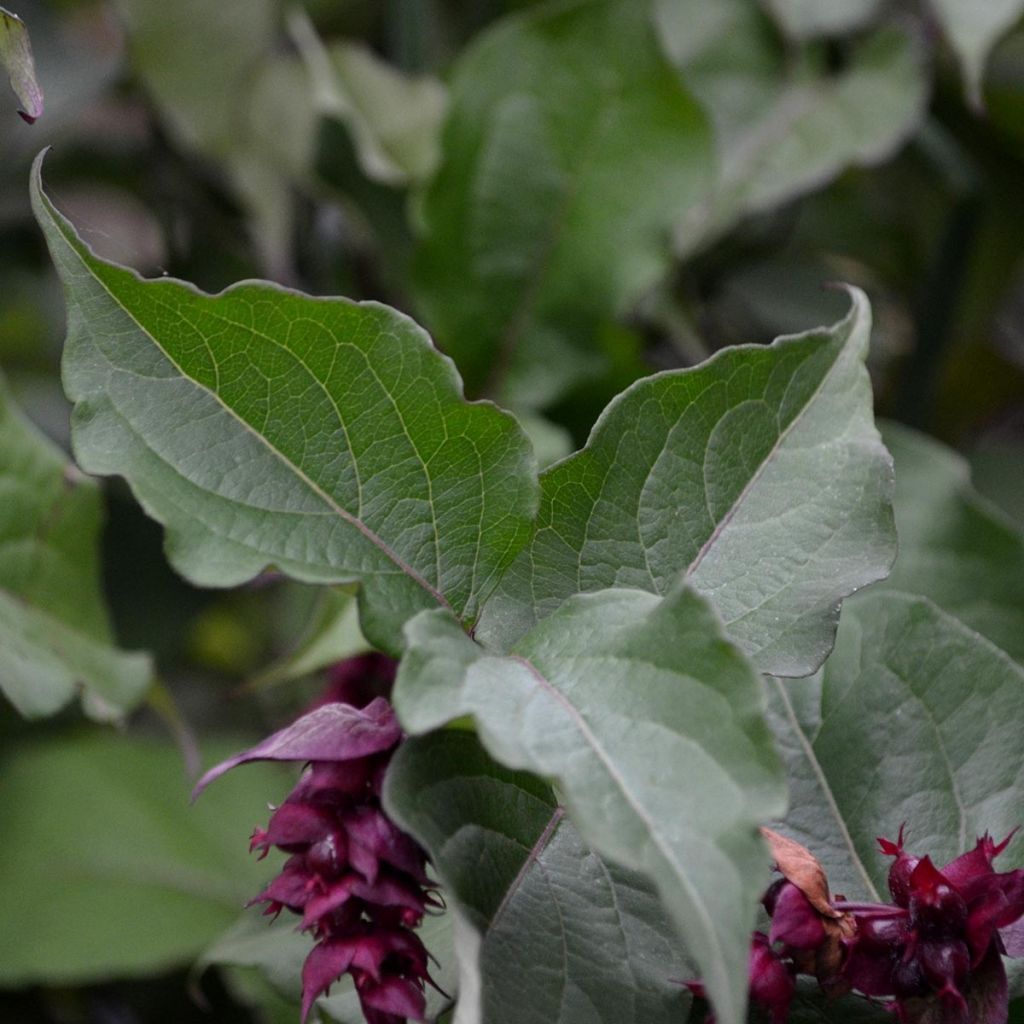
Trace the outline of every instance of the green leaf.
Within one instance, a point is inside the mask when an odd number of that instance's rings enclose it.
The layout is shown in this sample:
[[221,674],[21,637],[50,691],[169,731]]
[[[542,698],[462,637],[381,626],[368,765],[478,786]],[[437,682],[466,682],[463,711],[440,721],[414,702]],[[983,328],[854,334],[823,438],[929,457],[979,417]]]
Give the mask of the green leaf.
[[362,169],[369,178],[395,186],[428,179],[440,160],[440,133],[448,98],[442,83],[430,77],[411,78],[380,59],[366,45],[344,41],[325,48],[308,17],[298,9],[288,21],[309,73],[314,94],[314,105],[320,115],[336,118],[349,126]]
[[922,119],[927,102],[928,82],[920,43],[903,32],[890,29],[875,32],[854,48],[843,71],[833,74],[819,69],[807,53],[799,53],[796,60],[784,53],[758,13],[747,0],[723,0],[713,5],[694,0],[657,0],[657,21],[663,42],[686,83],[711,114],[716,133],[721,170],[713,187],[680,223],[675,246],[684,257],[717,240],[745,216],[763,212],[827,183],[849,165],[870,165],[885,159],[913,132]]
[[1004,649],[1019,662],[1024,662],[1024,532],[970,486],[970,470],[965,460],[951,450],[920,433],[889,422],[882,430],[896,461],[896,493],[894,501],[900,551],[887,587],[925,596]]
[[684,1019],[690,995],[675,980],[695,976],[681,958],[671,926],[650,886],[640,877],[602,860],[587,847],[544,784],[529,774],[502,768],[488,757],[472,732],[440,731],[405,742],[392,761],[385,795],[390,813],[426,845],[448,893],[480,938],[479,950],[463,968],[480,974],[481,1018],[489,1024],[574,1024],[581,1020],[611,1024],[676,1024]]
[[146,654],[126,654],[115,647],[99,583],[99,538],[102,516],[101,498],[95,482],[84,476],[16,410],[0,378],[0,650],[4,651],[0,671],[0,689],[24,717],[53,715],[79,694],[86,714],[98,720],[117,720],[141,701],[152,680],[152,666]]
[[853,290],[851,313],[836,325],[760,346],[729,348],[698,368],[662,373],[636,383],[605,409],[584,449],[544,473],[537,533],[487,606],[476,637],[499,646],[525,632],[573,593],[623,585],[664,594],[682,574],[714,603],[732,637],[764,671],[800,677],[816,669],[830,651],[840,601],[851,592],[885,575],[896,551],[891,508],[891,463],[872,422],[870,385],[863,363],[870,331],[870,311],[864,294]]
[[0,7],[0,63],[7,72],[11,86],[23,109],[19,112],[25,121],[32,123],[43,114],[43,94],[36,77],[29,33],[23,21],[16,15]]
[[761,0],[762,4],[774,15],[782,29],[791,37],[802,40],[822,36],[838,35],[850,32],[861,27],[872,20],[881,5],[881,0]]
[[710,138],[704,117],[660,52],[650,24],[648,2],[624,3],[615,0],[546,4],[500,22],[461,57],[451,85],[451,107],[442,142],[442,164],[422,202],[423,238],[416,264],[419,304],[444,350],[456,358],[471,393],[494,391],[515,404],[543,406],[604,366],[594,347],[594,334],[606,319],[628,308],[670,265],[670,228],[706,189],[710,167]]
[[[0,931],[0,986],[77,984],[164,971],[186,963],[237,917],[240,907],[263,887],[270,869],[245,853],[254,818],[265,812],[266,802],[284,795],[280,770],[257,767],[226,780],[194,807],[188,805],[189,786],[177,751],[170,746],[97,732],[5,745],[1,764],[0,817],[4,823],[4,840],[0,847],[0,871],[4,880],[4,927]],[[233,745],[218,745],[216,750],[226,754]]]
[[1024,14],[1024,3],[1020,0],[931,0],[931,4],[962,66],[967,99],[979,109],[982,105],[982,81],[988,56],[997,42]]
[[[791,805],[785,829],[823,861],[833,890],[853,899],[885,894],[889,859],[877,851],[876,836],[892,837],[906,821],[911,850],[942,864],[973,845],[975,837],[987,830],[1000,839],[1019,824],[1024,803],[1024,746],[1024,672],[999,649],[924,598],[875,590],[846,603],[834,653],[818,678],[795,681],[769,680],[772,720],[789,775]],[[1024,837],[1018,837],[999,861],[1004,870],[1024,865]]]
[[123,475],[148,513],[168,527],[168,555],[179,572],[200,585],[229,586],[246,581],[269,565],[308,583],[360,581],[364,631],[376,647],[399,650],[403,622],[421,608],[447,606],[468,623],[526,539],[537,499],[530,445],[513,418],[487,403],[465,403],[453,364],[433,348],[427,335],[405,316],[380,304],[314,298],[261,282],[243,282],[213,297],[175,280],[144,281],[130,271],[96,258],[41,191],[38,159],[33,174],[33,204],[66,290],[70,322],[64,362],[64,385],[75,405],[73,431],[77,457],[89,473]]
[[776,754],[762,716],[761,685],[751,665],[725,638],[720,623],[705,601],[688,588],[676,588],[663,599],[635,590],[609,590],[572,597],[514,646],[508,657],[491,656],[464,634],[450,614],[440,611],[424,612],[407,625],[408,650],[400,668],[393,703],[406,730],[417,735],[466,714],[475,718],[484,746],[500,763],[554,780],[578,829],[597,854],[651,878],[708,986],[723,1024],[739,1024],[746,998],[746,968],[753,909],[766,879],[766,857],[755,825],[779,813],[785,801]]

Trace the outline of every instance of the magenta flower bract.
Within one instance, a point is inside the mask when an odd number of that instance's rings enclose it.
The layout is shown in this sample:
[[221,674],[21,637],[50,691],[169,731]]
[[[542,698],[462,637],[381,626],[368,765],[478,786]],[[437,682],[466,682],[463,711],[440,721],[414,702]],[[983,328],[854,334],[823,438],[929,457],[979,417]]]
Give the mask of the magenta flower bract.
[[290,855],[278,874],[252,902],[266,904],[265,913],[275,916],[285,909],[302,917],[300,928],[311,932],[317,941],[302,969],[302,1021],[306,1019],[315,999],[345,973],[351,974],[367,1024],[396,1024],[425,1018],[425,983],[434,984],[428,972],[428,953],[415,931],[428,909],[441,906],[425,872],[426,852],[389,820],[380,803],[380,792],[386,766],[403,735],[386,697],[373,695],[394,680],[394,663],[380,655],[368,655],[341,663],[334,671],[328,698],[344,697],[346,702],[323,701],[288,727],[205,773],[193,795],[229,769],[252,760],[284,760],[309,763],[287,800],[274,810],[266,828],[255,828],[249,847],[264,857],[273,846]]

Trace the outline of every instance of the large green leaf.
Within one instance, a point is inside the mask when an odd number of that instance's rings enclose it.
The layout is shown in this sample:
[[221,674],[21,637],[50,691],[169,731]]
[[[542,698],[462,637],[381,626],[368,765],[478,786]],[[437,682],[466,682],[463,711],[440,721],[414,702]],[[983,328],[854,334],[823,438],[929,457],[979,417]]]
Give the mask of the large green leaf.
[[[0,763],[0,819],[4,824],[0,869],[4,882],[4,925],[0,932],[0,986],[72,984],[163,971],[186,963],[236,918],[243,903],[261,890],[270,869],[246,853],[248,835],[269,801],[283,796],[285,779],[279,769],[256,767],[227,779],[191,808],[188,803],[189,783],[174,747],[96,732],[6,745]],[[226,755],[233,745],[216,747]]]
[[33,204],[66,290],[70,324],[64,363],[64,385],[74,404],[73,433],[78,459],[90,473],[124,475],[148,513],[168,526],[168,554],[177,569],[200,585],[240,584],[271,564],[300,580],[322,582],[361,581],[366,636],[385,649],[399,649],[401,623],[421,608],[445,606],[467,622],[526,539],[537,500],[531,446],[512,417],[485,403],[466,403],[454,368],[410,319],[383,305],[311,297],[258,282],[245,282],[213,297],[172,279],[149,281],[95,256],[41,191],[38,159],[33,176]]
[[140,702],[153,676],[150,661],[144,654],[126,654],[115,647],[99,583],[98,547],[102,516],[101,499],[96,483],[83,475],[16,410],[0,378],[0,651],[0,689],[24,716],[35,717],[55,713],[80,693],[84,711],[94,719],[117,719]]
[[[890,29],[876,32],[854,48],[846,65],[838,74],[819,67],[809,53],[786,54],[750,0],[719,0],[714,5],[695,0],[657,0],[657,22],[664,45],[688,86],[710,112],[715,128],[720,169],[710,193],[690,210],[678,228],[677,251],[685,256],[721,237],[743,217],[768,210],[827,183],[848,166],[879,163],[914,131],[925,111],[928,89],[921,45],[907,34]],[[856,6],[843,1],[842,8],[849,12]],[[825,5],[815,2],[814,10],[823,12]]]
[[386,795],[390,812],[430,850],[434,865],[471,926],[480,934],[480,948],[468,969],[481,972],[481,1019],[490,1024],[576,1024],[580,1021],[613,1024],[680,1024],[690,997],[677,982],[693,975],[683,962],[671,927],[651,888],[639,877],[603,860],[587,848],[545,784],[529,774],[500,767],[487,756],[472,732],[441,731],[407,741],[396,755],[389,773]]
[[882,430],[896,461],[896,493],[894,502],[900,552],[886,587],[926,596],[1001,647],[1020,662],[1024,662],[1024,533],[999,510],[971,488],[969,468],[965,460],[951,450],[920,433],[888,422]]
[[[975,837],[987,830],[1000,839],[1021,823],[1024,806],[1024,672],[999,649],[924,598],[874,591],[846,603],[834,653],[818,678],[797,681],[769,680],[771,718],[788,770],[792,805],[784,827],[824,862],[832,889],[853,899],[887,893],[886,877],[890,861],[878,852],[876,836],[894,836],[905,821],[911,849],[941,864],[973,845]],[[999,861],[1004,869],[1024,865],[1024,837],[1018,837]]]
[[573,593],[621,585],[663,594],[681,574],[713,601],[730,634],[764,671],[800,677],[816,669],[830,650],[840,601],[853,591],[885,575],[896,551],[890,503],[891,463],[872,422],[870,384],[863,364],[870,330],[870,312],[865,296],[854,290],[851,313],[834,327],[776,341],[773,345],[730,348],[696,369],[667,372],[638,382],[612,402],[600,418],[585,448],[544,473],[537,533],[486,608],[476,636],[499,645],[523,633]]
[[746,966],[754,906],[766,879],[766,857],[755,825],[781,812],[785,798],[775,751],[763,719],[761,685],[751,665],[725,638],[720,623],[706,602],[690,589],[679,586],[662,599],[638,590],[609,590],[575,596],[523,638],[506,658],[491,655],[465,635],[451,615],[442,611],[423,612],[407,625],[408,648],[399,673],[393,701],[405,728],[416,735],[464,715],[471,715],[490,754],[503,764],[554,780],[580,833],[597,854],[651,878],[709,988],[723,1024],[739,1024],[746,998]]
[[704,117],[660,52],[651,27],[648,1],[578,0],[568,3],[549,3],[502,22],[470,48],[461,59],[452,82],[451,107],[442,142],[442,164],[422,202],[424,236],[416,264],[419,302],[442,347],[457,360],[471,392],[491,390],[528,405],[546,405],[583,376],[603,369],[593,343],[597,326],[626,306],[665,271],[670,258],[669,229],[706,189],[710,167],[710,139]]
[[1024,14],[1024,2],[1020,0],[930,0],[947,36],[961,63],[968,99],[979,107],[982,100],[982,83],[987,57],[996,43]]

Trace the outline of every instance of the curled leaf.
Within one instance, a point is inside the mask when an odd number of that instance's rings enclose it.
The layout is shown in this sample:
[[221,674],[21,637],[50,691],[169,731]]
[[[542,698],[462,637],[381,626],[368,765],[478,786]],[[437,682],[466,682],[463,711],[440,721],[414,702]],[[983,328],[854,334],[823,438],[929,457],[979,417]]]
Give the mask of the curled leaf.
[[831,905],[827,876],[821,864],[806,847],[770,829],[763,827],[759,830],[767,842],[780,872],[791,882],[801,890],[815,909],[827,918],[838,919],[843,915]]
[[36,78],[34,61],[28,32],[23,20],[0,6],[0,62],[6,70],[13,90],[22,106],[19,115],[30,125],[43,113],[43,93]]

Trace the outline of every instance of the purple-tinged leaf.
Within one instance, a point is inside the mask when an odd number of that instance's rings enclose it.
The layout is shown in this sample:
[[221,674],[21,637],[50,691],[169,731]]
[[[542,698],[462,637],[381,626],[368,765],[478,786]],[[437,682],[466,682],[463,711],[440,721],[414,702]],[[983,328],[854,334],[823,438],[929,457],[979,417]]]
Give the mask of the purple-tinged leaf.
[[401,729],[388,702],[382,698],[376,698],[362,710],[343,704],[329,704],[314,710],[255,746],[224,761],[208,771],[199,781],[193,791],[193,800],[213,781],[240,764],[260,760],[291,761],[348,761],[384,751],[396,744],[401,736]]
[[43,92],[36,79],[34,63],[28,31],[23,21],[16,15],[0,7],[0,62],[6,70],[13,90],[23,107],[18,113],[27,123],[31,124],[43,114]]

